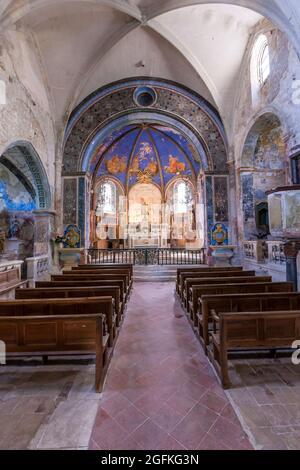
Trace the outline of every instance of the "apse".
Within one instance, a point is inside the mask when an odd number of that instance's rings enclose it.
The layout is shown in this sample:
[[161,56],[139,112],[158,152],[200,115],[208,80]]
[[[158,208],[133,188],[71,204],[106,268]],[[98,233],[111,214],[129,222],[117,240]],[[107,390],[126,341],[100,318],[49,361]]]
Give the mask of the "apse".
[[90,163],[90,173],[94,175],[94,179],[112,176],[120,182],[125,191],[138,182],[153,183],[164,190],[174,178],[183,177],[195,182],[200,169],[200,159],[195,148],[183,134],[172,128],[153,123],[154,124],[142,124],[126,126],[110,135],[97,149]]

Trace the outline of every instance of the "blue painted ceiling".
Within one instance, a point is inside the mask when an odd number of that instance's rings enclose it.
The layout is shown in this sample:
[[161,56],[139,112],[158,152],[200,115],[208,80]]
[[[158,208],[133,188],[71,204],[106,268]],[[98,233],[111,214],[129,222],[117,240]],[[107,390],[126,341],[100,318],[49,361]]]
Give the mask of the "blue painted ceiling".
[[188,177],[194,182],[200,170],[200,158],[194,146],[183,134],[172,128],[157,124],[131,124],[115,131],[105,139],[95,152],[91,160],[89,170],[95,177],[114,176],[125,186],[131,186],[141,179],[144,175],[153,182],[164,187],[174,178],[180,176]]

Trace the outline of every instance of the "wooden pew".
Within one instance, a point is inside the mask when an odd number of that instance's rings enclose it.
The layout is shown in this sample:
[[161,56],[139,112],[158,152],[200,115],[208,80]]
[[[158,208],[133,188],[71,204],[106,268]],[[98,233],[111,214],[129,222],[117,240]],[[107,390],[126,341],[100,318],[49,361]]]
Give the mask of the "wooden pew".
[[68,270],[64,270],[63,269],[62,274],[70,274],[83,275],[87,275],[92,274],[90,275],[101,274],[105,275],[108,274],[119,274],[123,275],[124,274],[128,276],[129,290],[130,288],[131,291],[133,282],[132,277],[130,273],[130,269],[129,268],[109,269],[105,269],[99,268],[97,269],[93,268],[95,269],[72,270],[72,271]]
[[229,388],[231,385],[228,372],[228,356],[229,352],[244,350],[266,350],[291,349],[294,341],[300,339],[300,311],[281,311],[277,312],[271,311],[269,312],[236,312],[220,313],[216,320],[218,324],[218,331],[212,334],[212,347],[209,351],[209,356],[212,362],[224,388]]
[[218,316],[220,312],[245,312],[256,311],[254,312],[268,311],[300,310],[300,293],[292,292],[274,293],[259,293],[220,295],[215,295],[211,296],[203,294],[199,300],[200,309],[197,315],[199,328],[199,337],[206,351],[209,344],[209,324],[212,319],[212,316]]
[[251,270],[252,271],[220,271],[211,273],[203,272],[190,273],[189,271],[183,272],[180,274],[179,281],[179,295],[183,300],[183,296],[185,287],[185,282],[187,278],[195,278],[193,279],[202,278],[209,278],[207,277],[216,278],[239,277],[248,277],[253,276],[253,278],[256,274],[255,271]]
[[27,299],[42,298],[40,299],[49,298],[63,298],[86,297],[97,297],[108,296],[113,298],[113,305],[114,313],[113,317],[114,331],[114,338],[116,334],[116,327],[120,326],[121,319],[120,290],[118,286],[100,287],[91,286],[87,287],[58,287],[44,288],[22,289],[17,289],[15,297],[17,299]]
[[16,300],[0,301],[0,316],[12,316],[55,315],[70,315],[101,314],[105,322],[104,331],[107,329],[109,346],[113,346],[113,314],[112,297],[90,297],[70,298],[64,299],[60,298],[52,299],[24,299]]
[[125,306],[126,296],[124,282],[123,280],[89,280],[85,281],[79,280],[75,281],[69,280],[64,280],[64,278],[59,281],[35,281],[35,288],[47,288],[64,287],[68,288],[77,287],[118,287],[120,290],[120,294],[122,314],[123,316]]
[[80,315],[15,316],[0,316],[0,339],[6,343],[6,352],[8,356],[39,355],[45,358],[49,355],[66,355],[71,353],[90,354],[95,354],[95,388],[97,392],[101,392],[108,364],[106,352],[106,339],[103,333],[102,324],[102,314],[86,314]]
[[99,273],[91,274],[73,274],[73,272],[59,275],[51,275],[51,281],[92,281],[101,280],[105,281],[122,280],[124,281],[125,293],[126,300],[128,299],[130,291],[129,283],[129,279],[128,275],[124,274],[97,274]]
[[14,288],[15,289],[19,287],[24,288],[28,285],[28,281],[20,279],[20,272],[19,268],[11,268],[13,269],[8,269],[0,272],[0,297],[8,294],[8,293],[13,295]]
[[216,295],[220,295],[256,293],[286,292],[293,292],[293,284],[290,282],[268,282],[264,283],[258,282],[260,283],[254,283],[246,284],[242,283],[238,284],[212,285],[193,285],[190,289],[189,309],[192,321],[195,326],[198,326],[198,316],[197,318],[198,308],[201,314],[201,304],[199,304],[202,295],[208,295],[212,296]]
[[179,293],[180,277],[181,273],[186,272],[194,273],[201,272],[211,273],[218,272],[226,270],[227,272],[234,271],[243,271],[243,267],[230,267],[226,268],[222,267],[192,267],[186,266],[181,268],[177,268],[176,288],[176,292]]
[[217,277],[213,278],[185,278],[185,285],[183,291],[183,304],[186,309],[190,300],[190,289],[193,285],[214,284],[235,284],[244,283],[251,284],[249,283],[269,282],[273,281],[271,276],[258,276],[242,277],[236,276],[238,277],[227,277],[221,278]]
[[133,264],[112,264],[107,263],[105,264],[80,264],[77,266],[72,268],[73,271],[80,270],[105,269],[111,270],[112,269],[126,268],[129,269],[131,278],[133,275]]

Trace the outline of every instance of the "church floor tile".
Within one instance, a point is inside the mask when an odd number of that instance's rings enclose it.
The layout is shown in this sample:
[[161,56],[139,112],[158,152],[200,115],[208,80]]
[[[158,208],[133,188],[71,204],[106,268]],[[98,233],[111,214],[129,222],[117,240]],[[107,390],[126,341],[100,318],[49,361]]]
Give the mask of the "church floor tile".
[[[131,445],[130,449],[162,449],[167,450],[198,449],[247,449],[252,447],[226,395],[219,384],[201,347],[182,311],[174,292],[174,283],[138,283],[134,287],[110,367],[90,442],[90,448],[113,449],[124,449]],[[111,417],[108,425],[106,418],[104,411]],[[227,435],[224,439],[222,429],[226,429]]]
[[125,450],[146,449],[169,450],[197,449],[201,450],[236,449],[300,449],[300,406],[298,398],[300,389],[300,366],[292,365],[290,358],[278,359],[236,359],[230,363],[230,376],[234,386],[225,392],[220,385],[174,294],[174,283],[148,283],[135,284],[109,369],[103,393],[98,395],[94,390],[94,366],[92,358],[76,361],[55,360],[44,366],[38,360],[16,361],[0,368],[0,449],[66,449]]

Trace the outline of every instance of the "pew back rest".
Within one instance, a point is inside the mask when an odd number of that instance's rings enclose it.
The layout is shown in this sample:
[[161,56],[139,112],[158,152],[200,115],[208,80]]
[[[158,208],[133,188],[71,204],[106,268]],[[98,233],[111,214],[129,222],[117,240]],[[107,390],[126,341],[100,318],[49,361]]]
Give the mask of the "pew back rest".
[[5,342],[7,352],[27,352],[60,351],[85,351],[98,352],[102,351],[102,335],[103,337],[102,325],[103,319],[101,314],[90,314],[86,315],[71,315],[67,317],[63,315],[37,316],[14,316],[16,317],[4,316],[0,317],[0,339]]
[[203,295],[221,295],[255,293],[288,292],[293,292],[293,284],[290,282],[268,282],[266,283],[253,283],[247,284],[243,283],[239,284],[208,285],[199,286],[197,285],[192,285],[190,288],[190,297],[192,300],[192,307],[194,312],[196,312],[199,304],[201,310],[201,302],[200,300]]
[[224,312],[273,311],[296,310],[300,310],[300,293],[296,293],[265,293],[261,294],[257,293],[245,294],[217,295],[211,296],[205,295],[201,296],[200,301],[202,305],[202,313],[206,312],[209,314],[212,309],[217,315],[220,311]]
[[92,287],[57,287],[49,288],[17,289],[15,295],[17,299],[49,298],[61,298],[84,297],[92,297],[111,296],[117,300],[115,301],[120,301],[120,289],[118,286],[102,287],[90,286]]
[[197,278],[201,279],[202,278],[215,278],[248,277],[254,277],[255,275],[255,271],[221,271],[209,273],[205,272],[198,272],[194,273],[192,272],[187,271],[180,273],[179,279],[180,279],[179,283],[180,287],[180,289],[182,289],[185,283],[186,279],[191,278],[197,279]]
[[222,349],[239,348],[252,347],[250,348],[261,347],[286,347],[291,348],[293,341],[300,339],[300,311],[298,311],[260,312],[220,313],[220,341]]
[[86,264],[84,265],[79,265],[75,267],[72,267],[72,271],[89,270],[96,270],[101,269],[106,270],[125,269],[129,270],[131,277],[133,274],[133,265],[131,264]]
[[254,283],[249,285],[244,283],[236,284],[214,285],[200,285],[202,286],[193,285],[191,288],[193,295],[199,298],[203,295],[223,295],[243,293],[260,293],[267,292],[265,293],[278,292],[293,292],[293,284],[290,282],[268,282],[264,283]]
[[70,270],[63,270],[62,273],[65,274],[74,274],[79,275],[79,274],[83,275],[90,274],[125,274],[131,277],[131,275],[130,270],[126,268],[122,269],[116,269],[110,270],[112,269],[107,269],[97,268],[99,269],[94,269]]
[[119,287],[121,300],[123,301],[125,291],[124,280],[93,280],[81,281],[83,280],[77,281],[66,281],[62,279],[59,281],[35,281],[35,288],[51,288],[60,287],[60,288],[64,287],[68,288],[77,287],[79,288],[84,287],[107,287],[114,286]]
[[[224,271],[224,267],[210,267],[212,268],[204,267],[184,267],[180,268],[177,268],[177,285],[179,282],[180,274],[184,272],[192,272],[190,273],[201,272],[213,273],[215,272]],[[232,271],[243,271],[243,267],[229,267],[225,269],[227,272]]]
[[112,311],[112,296],[107,296],[105,297],[84,297],[68,299],[63,299],[59,298],[53,299],[25,299],[4,301],[0,301],[0,316],[18,316],[55,315],[71,315],[100,314],[111,315]]
[[273,280],[271,276],[259,276],[255,277],[247,277],[241,278],[237,277],[229,278],[187,278],[184,283],[190,287],[194,286],[198,286],[200,287],[204,285],[215,285],[219,284],[223,285],[230,284],[248,284],[269,283]]
[[129,284],[129,276],[125,274],[120,273],[116,274],[106,273],[108,274],[84,274],[86,273],[80,274],[73,274],[73,272],[72,272],[61,275],[52,275],[51,278],[52,281],[58,281],[63,280],[68,281],[66,280],[74,281],[78,280],[79,281],[83,281],[106,280],[123,280],[126,286],[130,285]]

